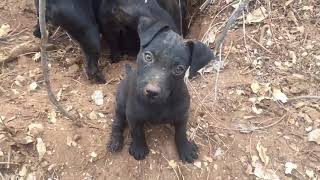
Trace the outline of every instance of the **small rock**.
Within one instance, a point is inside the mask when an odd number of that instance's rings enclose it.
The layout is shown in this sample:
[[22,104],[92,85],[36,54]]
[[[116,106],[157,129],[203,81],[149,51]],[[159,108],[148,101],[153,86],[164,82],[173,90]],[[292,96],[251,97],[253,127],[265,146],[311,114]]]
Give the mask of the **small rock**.
[[312,131],[308,133],[308,141],[317,142],[315,143],[320,144],[320,129],[316,129],[312,130]]
[[34,136],[34,137],[39,135],[43,133],[44,132],[44,128],[42,124],[39,124],[33,123],[29,125],[28,128],[29,132],[28,133],[33,136]]
[[98,90],[94,91],[93,95],[91,97],[93,101],[94,101],[96,105],[101,106],[102,106],[104,102],[103,98],[103,94],[102,91]]
[[4,155],[3,151],[0,150],[0,157],[3,157]]
[[35,82],[33,82],[29,85],[28,90],[31,92],[35,91],[38,87],[38,84]]
[[93,111],[89,114],[89,119],[92,120],[97,120],[98,118],[97,114]]
[[82,137],[78,134],[75,134],[73,138],[74,141],[79,141],[81,138]]
[[220,156],[224,155],[224,150],[219,147],[218,147],[214,154],[214,158],[215,156],[216,158]]
[[310,179],[314,178],[314,171],[312,170],[306,169],[306,174]]
[[304,52],[300,55],[303,57],[307,56],[309,54],[306,52]]
[[74,64],[68,68],[68,73],[70,74],[74,74],[79,71],[80,67],[78,66],[80,65]]
[[292,172],[292,170],[297,169],[297,165],[291,162],[286,162],[285,167],[285,174],[291,174]]

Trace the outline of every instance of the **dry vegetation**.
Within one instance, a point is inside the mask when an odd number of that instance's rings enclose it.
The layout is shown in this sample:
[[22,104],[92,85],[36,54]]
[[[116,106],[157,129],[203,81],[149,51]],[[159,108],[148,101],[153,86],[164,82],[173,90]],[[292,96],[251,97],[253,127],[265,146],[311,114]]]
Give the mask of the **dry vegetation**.
[[[221,58],[203,70],[202,75],[189,82],[189,89],[192,95],[192,105],[190,116],[189,137],[195,140],[201,150],[199,160],[193,164],[179,163],[174,144],[172,128],[165,126],[148,127],[147,134],[151,152],[145,161],[136,161],[128,153],[129,137],[125,141],[126,145],[120,153],[112,154],[106,152],[105,145],[108,140],[112,121],[115,89],[122,78],[125,63],[134,63],[134,57],[124,57],[120,63],[110,64],[108,58],[108,48],[103,52],[100,65],[109,80],[106,85],[94,85],[87,81],[82,70],[82,55],[77,45],[61,30],[54,32],[50,39],[49,56],[52,86],[59,101],[69,113],[78,115],[85,125],[79,128],[74,125],[53,108],[47,98],[39,57],[39,41],[32,36],[32,28],[35,23],[35,16],[32,1],[5,0],[0,3],[0,179],[159,179],[307,179],[320,179],[320,38],[320,3],[315,0],[305,0],[251,1],[243,16],[238,19],[236,24],[228,33]],[[213,43],[238,3],[231,0],[216,0],[200,12],[196,11],[190,14],[190,32],[188,37],[199,39],[214,47]]]

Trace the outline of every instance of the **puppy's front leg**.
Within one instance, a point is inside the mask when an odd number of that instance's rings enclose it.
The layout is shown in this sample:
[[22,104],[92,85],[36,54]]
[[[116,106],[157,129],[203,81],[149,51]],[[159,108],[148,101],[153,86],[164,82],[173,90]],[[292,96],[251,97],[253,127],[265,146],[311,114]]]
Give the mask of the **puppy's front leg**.
[[140,160],[144,159],[149,152],[149,150],[146,143],[144,131],[144,124],[141,122],[137,122],[135,121],[133,122],[129,120],[129,126],[132,138],[132,142],[130,146],[129,151],[130,155],[132,155],[136,160]]
[[197,149],[198,151],[196,144],[193,142],[189,142],[187,138],[186,131],[186,121],[182,122],[178,122],[174,124],[175,128],[175,140],[178,152],[181,160],[184,162],[192,163],[194,160],[198,158]]

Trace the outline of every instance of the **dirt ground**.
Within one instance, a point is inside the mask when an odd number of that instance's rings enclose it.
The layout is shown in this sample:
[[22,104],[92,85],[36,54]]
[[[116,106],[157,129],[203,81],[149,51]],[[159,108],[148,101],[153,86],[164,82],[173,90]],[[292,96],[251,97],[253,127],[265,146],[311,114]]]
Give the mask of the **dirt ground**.
[[[180,162],[175,148],[172,128],[168,126],[158,126],[146,127],[147,141],[151,151],[144,161],[136,161],[128,153],[129,136],[126,131],[125,146],[121,152],[112,155],[105,150],[109,138],[114,110],[115,90],[124,74],[124,63],[134,63],[134,57],[124,57],[122,62],[114,64],[109,63],[107,48],[101,56],[101,66],[109,82],[104,85],[89,84],[81,67],[83,56],[77,44],[61,31],[53,35],[50,41],[53,45],[49,53],[52,86],[61,104],[72,114],[79,114],[85,125],[79,128],[60,115],[49,102],[42,78],[41,62],[33,60],[38,50],[21,54],[10,62],[0,64],[0,179],[135,179],[139,180],[148,179],[201,179],[220,180],[231,179],[320,179],[320,44],[320,2],[315,0],[280,0],[275,2],[263,1],[252,1],[247,9],[250,13],[244,21],[241,17],[237,24],[228,34],[223,54],[224,68],[218,73],[210,67],[206,69],[204,74],[191,80],[188,87],[192,97],[188,135],[198,144],[200,153],[199,159],[193,164],[185,164]],[[0,59],[9,55],[12,49],[24,43],[36,44],[38,40],[31,35],[36,21],[32,0],[2,0],[0,4]],[[212,43],[220,27],[228,18],[234,9],[229,3],[233,0],[217,0],[203,12],[192,15],[189,37]],[[97,90],[103,93],[104,104],[100,106],[96,105],[91,96]]]

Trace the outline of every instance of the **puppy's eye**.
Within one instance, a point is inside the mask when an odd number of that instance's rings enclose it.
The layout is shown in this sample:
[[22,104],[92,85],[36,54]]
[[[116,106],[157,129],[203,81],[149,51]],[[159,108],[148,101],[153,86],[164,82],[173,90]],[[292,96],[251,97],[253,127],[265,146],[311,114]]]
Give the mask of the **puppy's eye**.
[[144,61],[149,63],[153,62],[153,55],[150,51],[146,51],[146,53],[145,51],[143,55]]
[[185,66],[181,65],[180,65],[176,66],[176,67],[174,71],[174,72],[176,75],[180,75],[184,73],[185,69]]

